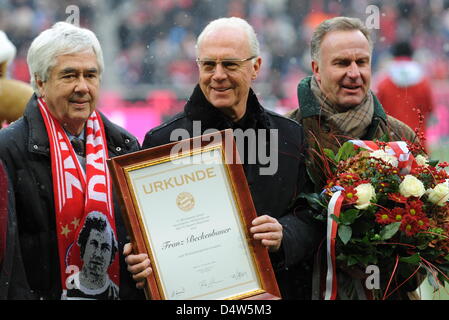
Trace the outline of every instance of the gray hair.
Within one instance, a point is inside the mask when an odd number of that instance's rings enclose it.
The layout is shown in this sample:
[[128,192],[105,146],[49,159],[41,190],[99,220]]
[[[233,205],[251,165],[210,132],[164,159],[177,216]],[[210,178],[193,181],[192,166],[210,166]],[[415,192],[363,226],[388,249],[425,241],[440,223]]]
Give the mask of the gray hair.
[[357,18],[343,17],[336,17],[324,21],[317,27],[313,34],[311,42],[311,56],[312,60],[318,61],[320,57],[320,47],[323,40],[326,34],[332,31],[348,31],[357,30],[361,31],[368,41],[371,52],[373,48],[373,43],[371,37],[369,29],[363,24],[361,20]]
[[104,63],[102,50],[99,41],[93,32],[87,29],[78,27],[66,22],[58,22],[50,28],[40,33],[32,42],[28,52],[27,59],[30,74],[31,84],[36,94],[39,96],[38,88],[35,79],[36,75],[42,81],[47,81],[50,74],[51,68],[55,66],[57,57],[61,55],[77,53],[86,51],[92,49],[96,56],[99,69],[100,79],[104,68]]
[[248,37],[251,55],[256,56],[260,56],[260,49],[259,42],[256,35],[254,28],[245,20],[240,18],[234,17],[229,17],[227,18],[221,18],[211,21],[203,30],[200,34],[197,39],[196,48],[197,56],[198,56],[201,43],[206,35],[212,32],[222,28],[234,28],[239,29],[245,31]]

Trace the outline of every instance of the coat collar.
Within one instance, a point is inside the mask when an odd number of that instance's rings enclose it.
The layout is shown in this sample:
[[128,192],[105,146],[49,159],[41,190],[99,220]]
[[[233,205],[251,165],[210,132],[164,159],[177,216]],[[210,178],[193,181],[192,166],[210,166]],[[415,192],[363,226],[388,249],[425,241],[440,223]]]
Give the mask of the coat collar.
[[[24,113],[24,118],[28,125],[28,150],[32,153],[38,153],[46,155],[49,155],[49,141],[44,121],[38,106],[36,93],[33,95],[28,103]],[[106,118],[102,113],[97,110],[97,111],[102,119],[105,129],[108,149],[113,148],[120,147],[120,150],[125,149],[134,142],[135,138],[133,136],[129,135],[123,130],[114,130],[115,125]]]
[[[318,116],[320,113],[320,109],[319,104],[316,98],[313,94],[310,88],[311,86],[311,81],[312,77],[310,76],[303,79],[298,85],[297,93],[298,95],[298,101],[300,108],[300,112],[301,118],[305,118],[314,116]],[[386,122],[387,118],[386,114],[382,106],[376,96],[373,93],[374,103],[374,113],[373,118],[380,118]]]
[[270,123],[265,110],[260,104],[255,94],[251,88],[249,92],[246,112],[243,118],[236,123],[232,122],[227,116],[209,103],[203,93],[199,85],[198,84],[195,88],[184,109],[186,116],[192,121],[201,121],[202,128],[206,129],[211,128],[222,130],[230,128],[234,129],[239,127],[244,130],[250,128],[270,128]]
[[49,154],[49,140],[47,135],[45,126],[43,118],[39,110],[36,94],[33,95],[28,103],[24,113],[24,117],[27,121],[28,127],[29,128],[28,133],[28,151],[34,153]]

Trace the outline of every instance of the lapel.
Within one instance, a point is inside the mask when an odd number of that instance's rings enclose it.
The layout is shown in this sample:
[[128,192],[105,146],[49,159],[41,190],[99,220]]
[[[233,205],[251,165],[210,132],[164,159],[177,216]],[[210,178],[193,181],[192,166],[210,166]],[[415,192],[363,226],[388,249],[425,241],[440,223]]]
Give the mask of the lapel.
[[27,105],[26,109],[24,113],[24,118],[28,125],[28,151],[31,153],[36,153],[44,155],[49,156],[49,142],[44,122],[37,103],[37,97],[34,93]]

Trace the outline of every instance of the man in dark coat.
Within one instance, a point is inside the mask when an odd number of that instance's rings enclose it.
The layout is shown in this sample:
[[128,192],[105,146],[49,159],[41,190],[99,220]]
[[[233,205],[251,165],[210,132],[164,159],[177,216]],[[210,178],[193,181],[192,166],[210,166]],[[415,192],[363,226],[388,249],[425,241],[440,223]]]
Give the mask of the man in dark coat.
[[30,291],[28,287],[22,261],[22,257],[20,251],[17,228],[17,223],[15,215],[14,196],[6,171],[2,162],[0,160],[0,300],[11,299],[25,299],[30,297]]
[[[255,132],[256,141],[247,140],[239,145],[237,139],[237,147],[243,154],[243,166],[256,210],[259,216],[253,220],[253,225],[250,230],[254,238],[268,248],[282,297],[286,299],[310,299],[310,276],[303,265],[307,258],[313,254],[320,236],[320,231],[316,229],[315,221],[309,216],[309,212],[292,206],[295,199],[304,188],[306,177],[304,162],[305,143],[301,127],[297,123],[267,110],[262,107],[250,86],[252,81],[256,79],[262,62],[259,52],[257,39],[253,29],[246,21],[238,18],[223,18],[211,22],[198,37],[197,49],[200,80],[183,111],[172,119],[147,133],[143,145],[144,149],[165,144],[182,138],[178,136],[170,137],[175,130],[185,129],[190,137],[203,134],[205,130],[214,129],[218,130],[233,129],[236,137],[238,132]],[[277,143],[271,155],[278,161],[273,172],[264,175],[259,157],[254,163],[249,162],[251,146],[260,145],[260,138],[265,145]],[[127,257],[131,272],[135,274],[135,279],[138,280],[149,274],[144,271],[149,262],[144,255],[131,255]],[[263,131],[278,133],[276,143],[267,133],[265,138],[259,133]]]
[[324,21],[318,26],[313,35],[311,43],[311,51],[313,76],[304,78],[298,85],[298,99],[299,107],[287,116],[301,123],[308,141],[309,149],[307,159],[307,166],[316,187],[316,191],[320,192],[327,181],[319,155],[323,147],[336,151],[343,143],[351,139],[371,140],[380,138],[385,135],[389,136],[391,141],[406,139],[412,141],[416,138],[415,133],[407,125],[396,119],[387,115],[376,97],[370,89],[371,79],[371,64],[372,42],[369,31],[358,18],[338,17]]
[[[11,183],[14,197],[21,252],[31,296],[36,299],[57,299],[66,298],[67,289],[87,290],[94,299],[101,290],[79,287],[80,256],[76,238],[89,211],[101,211],[108,216],[115,229],[119,249],[116,269],[107,271],[120,289],[119,298],[143,298],[142,293],[137,290],[127,270],[122,253],[127,234],[121,219],[120,209],[114,197],[105,158],[140,150],[135,137],[111,122],[95,110],[102,71],[104,67],[101,48],[97,38],[91,31],[61,22],[40,34],[31,44],[28,54],[28,63],[35,93],[27,105],[24,116],[5,129],[0,130],[0,157],[5,164]],[[100,281],[98,287],[106,285]],[[106,247],[101,250],[112,250]]]
[[[313,76],[304,78],[298,85],[298,98],[299,108],[290,113],[289,117],[299,122],[303,127],[309,147],[306,158],[307,169],[310,177],[314,184],[314,192],[321,192],[328,178],[325,164],[322,160],[323,149],[331,149],[336,153],[341,145],[350,139],[375,140],[388,136],[390,141],[405,140],[414,142],[416,135],[407,125],[396,119],[387,115],[376,97],[370,89],[371,79],[371,65],[372,43],[369,31],[363,23],[357,18],[337,17],[322,22],[315,30],[311,42],[311,52]],[[338,270],[339,286],[338,299],[366,299],[366,295],[362,285],[358,286],[365,275],[365,270],[354,270]],[[319,280],[317,276],[314,282],[313,299],[320,299]],[[394,298],[407,298],[407,290],[400,290]],[[411,291],[417,288],[412,284],[406,289]],[[321,266],[325,269],[326,261],[322,261]],[[347,286],[347,290],[343,289],[342,283]],[[316,268],[315,276],[319,274]],[[321,264],[317,263],[315,268]]]

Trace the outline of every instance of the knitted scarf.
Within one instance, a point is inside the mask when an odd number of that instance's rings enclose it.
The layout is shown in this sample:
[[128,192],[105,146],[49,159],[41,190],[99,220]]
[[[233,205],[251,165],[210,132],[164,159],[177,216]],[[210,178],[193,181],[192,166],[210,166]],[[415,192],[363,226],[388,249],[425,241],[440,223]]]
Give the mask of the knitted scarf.
[[321,114],[330,125],[339,129],[346,136],[356,139],[362,138],[366,133],[371,122],[374,112],[374,101],[371,90],[366,96],[362,102],[357,106],[346,111],[341,112],[336,109],[322,92],[314,76],[312,77],[311,84],[311,90],[321,106]]
[[[119,267],[117,249],[116,231],[112,198],[112,185],[106,162],[108,156],[106,138],[102,121],[98,113],[94,111],[86,122],[86,170],[82,168],[66,133],[59,122],[52,115],[43,99],[39,97],[38,102],[40,111],[43,117],[49,139],[56,219],[56,226],[63,298],[68,290],[84,293],[88,292],[93,298],[111,286],[118,288],[119,282]],[[81,275],[90,280],[80,284]]]

